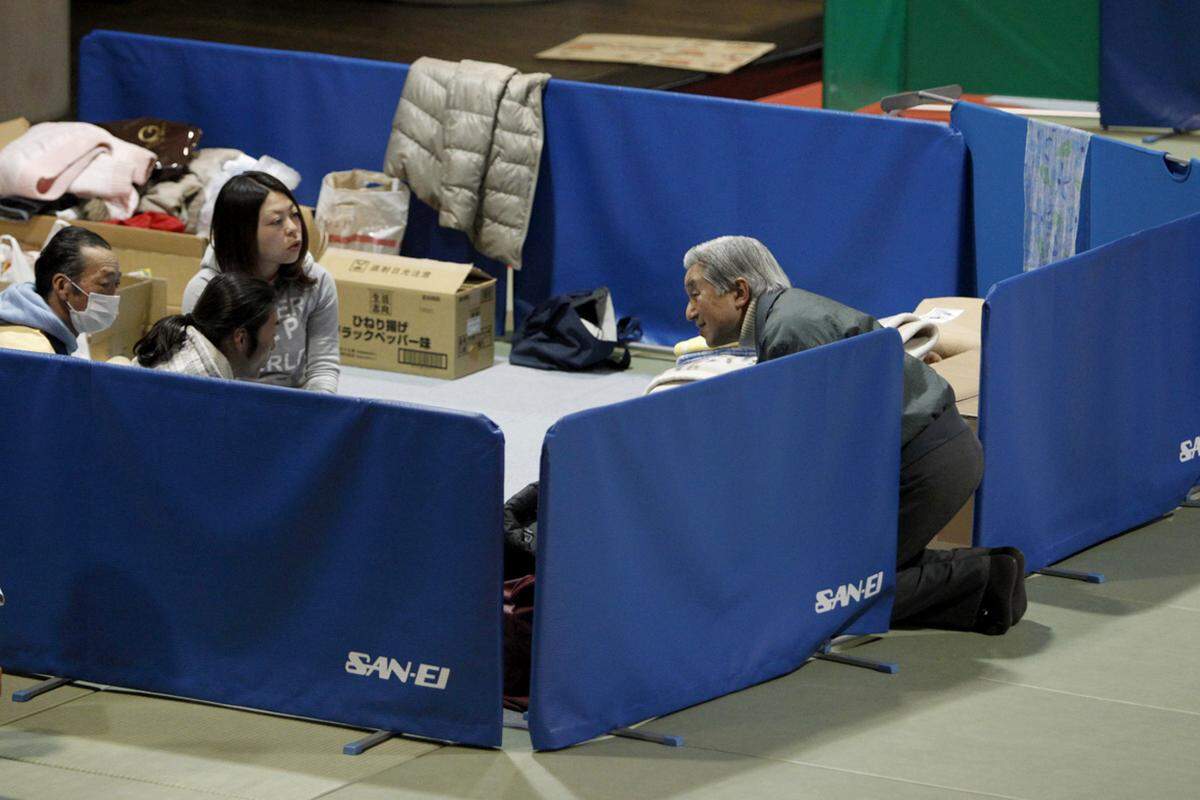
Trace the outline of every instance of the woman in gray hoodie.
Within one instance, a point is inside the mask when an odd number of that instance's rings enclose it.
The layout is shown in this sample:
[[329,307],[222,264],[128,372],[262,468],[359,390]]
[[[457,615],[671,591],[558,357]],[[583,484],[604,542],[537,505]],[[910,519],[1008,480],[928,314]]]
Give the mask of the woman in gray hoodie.
[[220,273],[242,273],[261,278],[274,286],[277,294],[276,308],[278,323],[273,350],[256,376],[261,382],[336,394],[339,374],[338,306],[336,288],[330,275],[308,254],[308,232],[292,192],[276,178],[263,172],[251,171],[231,178],[221,189],[214,206],[210,246],[204,256],[200,270],[185,287],[182,311],[191,313],[207,283]]

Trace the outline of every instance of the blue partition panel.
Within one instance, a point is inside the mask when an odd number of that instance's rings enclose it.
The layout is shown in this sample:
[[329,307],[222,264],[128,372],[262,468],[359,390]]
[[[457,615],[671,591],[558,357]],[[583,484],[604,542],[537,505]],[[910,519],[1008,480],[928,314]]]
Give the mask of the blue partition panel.
[[621,313],[641,317],[650,340],[668,344],[696,334],[684,317],[682,256],[690,246],[722,234],[752,235],[767,243],[795,284],[880,316],[914,308],[922,298],[960,290],[964,147],[960,136],[935,124],[667,93],[552,81],[546,96],[548,142],[545,159],[548,176],[539,189],[550,197],[526,248],[552,260],[553,270],[543,268],[531,254],[528,279],[551,273],[548,294],[607,284]]
[[1024,159],[1027,123],[1022,117],[968,102],[957,102],[951,110],[951,125],[962,133],[967,148],[971,189],[970,198],[973,231],[974,267],[977,293],[982,297],[997,282],[1023,271],[1024,203]]
[[[683,317],[682,256],[688,247],[717,235],[735,233],[760,237],[773,249],[796,284],[879,315],[912,309],[921,298],[961,292],[964,143],[958,134],[940,125],[552,80],[545,93],[546,144],[517,296],[532,304],[552,294],[606,285],[612,288],[618,313],[640,317],[649,342],[670,343],[695,334]],[[380,167],[407,69],[404,65],[108,32],[92,32],[80,44],[80,118],[91,121],[152,114],[194,122],[205,129],[204,144],[234,146],[255,153],[268,152],[297,167],[306,176],[297,196],[312,203],[325,172],[352,167]],[[415,202],[404,248],[411,255],[463,260],[475,257],[461,233],[436,229],[434,213]],[[500,265],[483,262],[494,274]]]
[[1200,128],[1200,62],[1194,57],[1195,33],[1200,27],[1200,5],[1193,0],[1100,0],[1100,101],[1101,121],[1106,125]]
[[987,462],[976,506],[976,543],[983,546],[1016,545],[1025,552],[1030,570],[1038,569],[1173,509],[1200,478],[1200,462],[1194,446],[1200,442],[1200,336],[1200,282],[1197,278],[1196,255],[1200,250],[1199,215],[1131,236],[998,284],[986,300],[984,316],[980,430]]
[[[1164,153],[1095,135],[1090,139],[1081,199],[1077,250],[1082,251],[1126,236],[1200,211],[1200,178],[1195,177],[1197,161],[1185,167],[1165,160]],[[969,154],[976,273],[980,295],[997,282],[1021,273],[1023,260],[1025,119],[1017,115],[962,101],[953,107],[951,123],[963,133]]]
[[[959,102],[952,109],[951,122],[964,136],[968,152],[971,189],[971,213],[977,295],[984,296],[995,283],[1023,272],[1025,206],[1024,183],[1024,165],[1028,122],[1024,117],[973,103]],[[1093,166],[1097,150],[1116,148],[1116,161],[1123,162],[1127,157],[1120,152],[1134,153],[1141,149],[1093,135],[1090,141],[1081,189],[1076,251],[1081,252],[1096,244],[1093,240],[1093,202],[1120,203],[1124,190],[1098,176]],[[1167,219],[1161,219],[1151,224],[1159,224]]]
[[381,169],[391,124],[407,72],[406,65],[320,54],[283,51],[107,31],[94,31],[81,38],[79,56],[79,118],[90,123],[149,115],[194,124],[202,128],[201,147],[236,147],[253,156],[272,155],[300,171],[303,180],[295,193],[300,201],[314,206],[325,173],[355,168]]
[[855,631],[885,631],[890,620],[896,552],[902,357],[895,333],[879,331],[673,390],[563,417],[547,434],[543,452],[530,728],[535,748],[560,748],[623,726],[728,693],[796,669],[824,641],[853,625]]
[[242,384],[0,350],[0,413],[9,421],[0,451],[21,485],[0,514],[0,582],[8,597],[0,638],[3,666],[13,671],[50,674],[222,703],[486,746],[499,746],[501,723],[500,599],[503,438],[485,417]]
[[1160,225],[1200,211],[1200,161],[1194,160],[1185,167],[1166,160],[1162,152],[1094,136],[1090,144],[1088,169],[1090,176],[1090,246],[1098,246],[1142,230]]

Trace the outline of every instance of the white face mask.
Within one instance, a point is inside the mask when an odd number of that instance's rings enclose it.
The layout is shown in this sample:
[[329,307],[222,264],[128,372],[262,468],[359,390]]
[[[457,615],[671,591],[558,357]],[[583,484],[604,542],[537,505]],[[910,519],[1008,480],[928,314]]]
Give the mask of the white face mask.
[[105,330],[113,324],[118,315],[120,300],[119,295],[107,295],[96,293],[87,293],[73,281],[68,278],[69,282],[87,297],[87,303],[83,311],[78,311],[69,304],[67,304],[71,322],[76,331],[81,334],[92,334]]

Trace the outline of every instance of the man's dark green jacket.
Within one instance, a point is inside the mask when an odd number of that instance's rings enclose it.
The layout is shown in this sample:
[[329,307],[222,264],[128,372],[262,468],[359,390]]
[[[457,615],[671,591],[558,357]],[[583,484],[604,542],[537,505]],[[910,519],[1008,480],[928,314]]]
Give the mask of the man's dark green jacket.
[[[877,320],[869,315],[833,300],[798,288],[768,291],[759,297],[754,308],[754,343],[759,361],[766,361],[882,328]],[[955,401],[953,390],[943,378],[918,359],[905,354],[903,373],[903,404],[901,426],[901,446],[907,445],[947,407]]]

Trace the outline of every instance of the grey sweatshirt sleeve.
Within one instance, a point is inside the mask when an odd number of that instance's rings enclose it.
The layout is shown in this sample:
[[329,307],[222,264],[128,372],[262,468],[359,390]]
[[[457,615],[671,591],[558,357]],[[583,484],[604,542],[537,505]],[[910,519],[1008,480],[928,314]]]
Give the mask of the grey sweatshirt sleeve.
[[340,374],[340,344],[338,332],[338,302],[335,283],[332,278],[323,268],[318,271],[318,283],[315,294],[315,305],[307,320],[306,327],[307,349],[305,373],[302,388],[306,390],[336,393]]
[[191,313],[208,283],[217,273],[204,267],[191,278],[185,288],[181,304],[181,313]]

